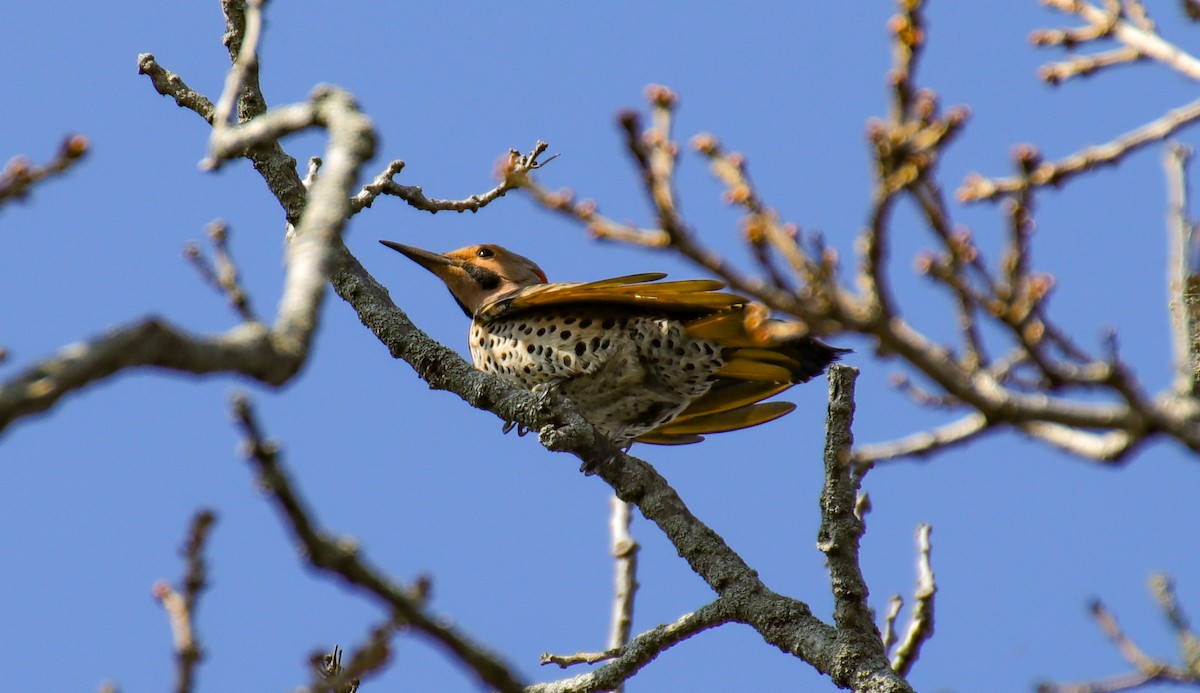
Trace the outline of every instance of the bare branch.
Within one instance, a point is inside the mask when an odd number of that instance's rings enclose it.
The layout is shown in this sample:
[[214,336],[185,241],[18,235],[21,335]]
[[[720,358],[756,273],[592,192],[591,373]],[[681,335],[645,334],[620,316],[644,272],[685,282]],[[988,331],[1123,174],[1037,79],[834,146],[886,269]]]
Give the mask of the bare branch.
[[1069,453],[1085,459],[1106,462],[1122,461],[1145,438],[1134,438],[1128,431],[1116,430],[1103,433],[1092,433],[1079,429],[1046,422],[1027,422],[1019,425],[1019,429],[1031,437],[1041,440]]
[[1168,143],[1164,155],[1164,164],[1168,186],[1168,208],[1167,219],[1169,250],[1167,271],[1169,304],[1172,322],[1172,342],[1176,375],[1175,392],[1182,396],[1196,397],[1200,393],[1200,267],[1197,263],[1197,228],[1189,213],[1187,167],[1191,158],[1191,150],[1177,143]]
[[670,242],[667,234],[660,229],[651,229],[639,228],[635,225],[619,223],[599,213],[597,205],[591,200],[576,200],[570,190],[552,192],[530,177],[519,186],[536,202],[548,209],[576,219],[584,223],[588,234],[597,239],[622,242],[654,248],[666,247]]
[[882,637],[882,641],[885,652],[891,652],[893,646],[897,641],[895,625],[905,601],[898,593],[890,597],[888,601],[888,607],[885,614],[884,629]]
[[835,363],[828,371],[829,395],[824,456],[825,482],[821,496],[821,523],[818,533],[818,548],[826,555],[834,599],[834,621],[844,636],[868,640],[873,638],[880,646],[879,654],[883,655],[880,636],[873,621],[873,616],[867,602],[868,589],[859,564],[859,543],[865,531],[864,521],[854,512],[860,478],[852,474],[851,450],[853,443],[851,428],[854,411],[854,386],[858,373],[857,369]]
[[[1104,37],[1110,37],[1124,44],[1124,48],[1062,63],[1049,69],[1043,68],[1043,77],[1051,81],[1091,72],[1099,68],[1140,58],[1153,59],[1179,72],[1190,79],[1200,81],[1200,60],[1162,38],[1145,15],[1139,3],[1128,4],[1123,12],[1119,7],[1106,11],[1084,0],[1043,0],[1045,4],[1066,13],[1075,14],[1087,21],[1089,26],[1073,30],[1046,30],[1035,32],[1031,38],[1036,45],[1061,45],[1069,48]],[[1073,176],[1097,167],[1116,164],[1128,154],[1151,143],[1165,139],[1200,117],[1200,100],[1170,111],[1157,120],[1129,132],[1104,145],[1088,147],[1055,163],[1042,163],[1026,176],[1000,179],[988,179],[976,174],[969,175],[958,192],[959,200],[968,201],[990,200],[1033,187],[1061,184]]]
[[[336,90],[319,91],[312,102],[291,106],[265,114],[243,126],[230,126],[226,142],[240,142],[242,150],[295,125],[295,114],[303,114],[306,123],[323,125],[330,130],[330,160],[339,164],[328,166],[314,187],[297,226],[296,240],[288,244],[284,292],[272,327],[248,322],[218,336],[196,336],[185,332],[154,318],[111,331],[108,335],[64,349],[58,356],[47,359],[0,385],[0,431],[20,417],[47,410],[64,395],[128,367],[153,366],[190,373],[236,372],[276,386],[287,382],[305,362],[316,326],[333,258],[331,247],[337,242],[346,219],[350,189],[354,186],[359,166],[373,154],[374,135],[369,120],[356,111],[348,95]],[[238,157],[239,145],[232,144],[221,155]]]
[[258,321],[249,304],[249,298],[239,281],[237,265],[233,262],[228,246],[229,228],[224,222],[216,221],[209,225],[207,234],[213,247],[214,261],[211,265],[195,242],[189,242],[185,247],[185,257],[190,260],[205,281],[216,290],[224,294],[238,315],[246,322],[254,323]]
[[138,72],[149,77],[156,91],[161,95],[173,98],[178,106],[192,111],[211,124],[215,113],[215,107],[205,96],[193,90],[185,84],[180,76],[164,68],[158,64],[153,54],[143,53],[138,55]]
[[207,587],[207,569],[204,561],[203,550],[215,518],[213,511],[205,509],[197,512],[193,517],[188,534],[188,538],[182,550],[187,566],[183,582],[182,593],[174,589],[164,579],[155,584],[153,592],[167,614],[173,637],[176,660],[176,678],[174,690],[178,693],[188,693],[194,689],[196,667],[205,655],[194,628],[196,608],[200,597]]
[[[257,47],[261,35],[262,23],[262,7],[264,0],[225,0],[223,4],[228,22],[240,19],[244,21],[244,25],[235,33],[240,42],[235,43],[227,32],[227,46],[231,52],[232,66],[227,75],[224,88],[215,106],[212,139],[220,137],[224,128],[229,125],[233,113],[235,102],[241,98],[244,86],[251,75],[257,75],[258,62]],[[241,113],[237,122],[242,122]]]
[[1170,682],[1195,685],[1200,684],[1200,639],[1191,631],[1176,602],[1170,578],[1163,575],[1154,575],[1150,583],[1151,591],[1179,639],[1183,666],[1177,666],[1149,656],[1122,630],[1115,617],[1099,599],[1095,600],[1088,606],[1102,632],[1111,640],[1135,671],[1095,681],[1083,683],[1042,683],[1037,686],[1038,693],[1108,693],[1133,689],[1156,682]]
[[1100,70],[1117,65],[1130,64],[1146,59],[1143,55],[1134,48],[1123,47],[1108,51],[1087,55],[1075,55],[1063,60],[1048,64],[1039,69],[1038,76],[1047,83],[1056,85],[1076,77],[1087,77]]
[[394,160],[369,184],[365,185],[351,201],[351,214],[357,213],[370,206],[378,196],[383,194],[397,196],[416,209],[436,213],[440,211],[475,212],[516,188],[524,185],[529,172],[540,168],[558,155],[553,156],[542,162],[538,158],[548,148],[547,143],[539,140],[531,151],[524,155],[515,150],[510,150],[498,168],[500,183],[488,191],[460,200],[451,200],[427,198],[419,186],[406,186],[396,183],[393,179],[405,166],[404,161]]
[[1191,626],[1177,598],[1172,578],[1164,573],[1151,576],[1150,591],[1174,632],[1180,649],[1180,658],[1184,668],[1200,681],[1200,638]]
[[952,446],[967,442],[988,430],[989,426],[986,417],[978,413],[971,413],[952,423],[915,433],[893,442],[862,445],[856,447],[853,457],[855,464],[873,463],[908,456],[925,456]]
[[611,552],[614,559],[614,596],[609,637],[607,646],[609,650],[616,650],[625,646],[629,641],[632,628],[634,602],[637,589],[637,558],[640,547],[629,531],[632,518],[631,507],[614,495],[610,500],[610,522]]
[[73,135],[65,138],[61,144],[58,151],[52,160],[41,166],[31,164],[28,158],[23,156],[13,157],[0,172],[0,207],[12,200],[21,200],[26,198],[34,186],[42,181],[65,173],[86,155],[90,146],[87,138],[81,135]]
[[904,676],[908,676],[920,653],[921,646],[934,635],[934,602],[937,589],[931,562],[931,550],[930,535],[932,527],[928,524],[919,524],[916,533],[918,552],[918,576],[913,605],[904,637],[898,644],[891,658],[891,667]]
[[1113,15],[1093,5],[1085,0],[1043,0],[1044,4],[1066,13],[1077,14],[1099,30],[1096,35],[1110,36],[1138,52],[1171,68],[1191,79],[1200,81],[1200,61],[1164,39],[1151,27],[1136,25]]
[[726,599],[719,599],[683,616],[673,623],[659,626],[637,636],[620,650],[597,653],[583,653],[567,656],[543,654],[541,664],[555,664],[563,668],[579,663],[593,663],[606,660],[613,660],[593,671],[568,679],[530,686],[526,693],[580,693],[611,690],[618,686],[667,649],[703,631],[726,623],[734,618],[733,609]]
[[957,194],[960,201],[969,202],[994,199],[1032,187],[1057,186],[1076,175],[1093,169],[1118,163],[1127,155],[1145,146],[1165,139],[1200,118],[1200,99],[1186,105],[1169,111],[1161,117],[1114,139],[1109,143],[1087,147],[1056,162],[1043,162],[1026,177],[988,179],[973,173],[964,181]]
[[246,456],[255,467],[261,488],[270,495],[296,541],[303,549],[306,560],[318,570],[339,578],[355,589],[366,593],[386,607],[412,629],[426,636],[443,647],[486,684],[504,692],[522,691],[523,685],[507,665],[439,618],[426,613],[424,603],[424,590],[405,589],[367,562],[352,542],[327,533],[318,527],[312,514],[293,488],[280,460],[278,446],[265,439],[248,399],[239,393],[233,400],[233,415],[245,438]]

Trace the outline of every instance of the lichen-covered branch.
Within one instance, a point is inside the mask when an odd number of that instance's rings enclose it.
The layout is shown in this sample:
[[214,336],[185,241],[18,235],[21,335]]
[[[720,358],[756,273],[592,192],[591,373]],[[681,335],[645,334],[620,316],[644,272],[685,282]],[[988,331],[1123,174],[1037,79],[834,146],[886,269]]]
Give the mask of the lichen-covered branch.
[[855,512],[855,502],[858,491],[858,478],[854,473],[851,454],[853,439],[851,428],[854,411],[854,384],[858,374],[857,369],[835,363],[828,371],[829,395],[824,455],[825,483],[821,496],[821,522],[816,546],[826,555],[834,598],[834,619],[839,629],[862,637],[870,636],[878,643],[882,654],[882,638],[876,630],[867,598],[869,591],[859,565],[859,543],[865,531],[865,523]]

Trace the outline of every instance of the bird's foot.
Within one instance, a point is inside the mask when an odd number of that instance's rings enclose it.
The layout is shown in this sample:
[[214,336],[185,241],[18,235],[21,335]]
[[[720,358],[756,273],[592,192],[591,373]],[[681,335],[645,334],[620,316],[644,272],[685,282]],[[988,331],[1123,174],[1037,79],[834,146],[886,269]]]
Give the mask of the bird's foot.
[[502,428],[502,433],[507,434],[516,429],[518,437],[522,437],[528,434],[532,429],[515,421],[506,421]]
[[633,441],[622,445],[616,445],[617,451],[600,461],[586,461],[580,466],[580,471],[589,476],[597,473],[599,469],[617,460],[623,454],[627,454],[632,447]]

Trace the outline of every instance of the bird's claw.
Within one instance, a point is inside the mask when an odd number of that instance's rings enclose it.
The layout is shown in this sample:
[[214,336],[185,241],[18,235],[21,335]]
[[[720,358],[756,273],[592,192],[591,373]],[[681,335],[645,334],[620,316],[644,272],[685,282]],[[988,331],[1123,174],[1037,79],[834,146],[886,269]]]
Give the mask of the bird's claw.
[[532,429],[529,427],[514,421],[506,421],[502,428],[502,433],[507,434],[516,429],[518,437],[523,437],[529,433]]

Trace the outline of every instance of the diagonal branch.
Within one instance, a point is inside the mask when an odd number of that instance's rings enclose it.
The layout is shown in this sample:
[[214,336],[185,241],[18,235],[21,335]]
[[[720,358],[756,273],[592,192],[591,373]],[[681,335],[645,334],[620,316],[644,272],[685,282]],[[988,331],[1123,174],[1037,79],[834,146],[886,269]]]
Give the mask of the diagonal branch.
[[976,174],[970,174],[956,193],[960,201],[969,202],[992,200],[1033,187],[1058,186],[1077,175],[1101,167],[1117,164],[1129,154],[1150,144],[1164,140],[1200,119],[1200,99],[1167,112],[1159,118],[1119,136],[1106,144],[1089,146],[1056,162],[1042,162],[1026,176],[988,179]]
[[261,487],[271,496],[308,561],[317,569],[344,580],[351,586],[368,594],[380,602],[412,628],[445,648],[466,665],[485,683],[505,692],[521,691],[524,687],[505,663],[439,618],[426,612],[422,591],[407,589],[393,582],[361,556],[352,543],[319,529],[311,511],[299,497],[281,464],[277,446],[265,439],[248,399],[243,395],[236,395],[233,402],[234,417],[245,438],[247,456],[256,469]]
[[606,658],[612,660],[593,671],[563,680],[531,686],[525,693],[580,693],[611,690],[618,686],[667,649],[701,632],[728,622],[733,616],[732,604],[727,599],[719,598],[693,612],[686,614],[670,624],[661,625],[637,636],[626,645],[618,650],[590,655],[583,654],[566,657],[545,654],[542,658],[542,664],[557,664],[563,668],[580,661],[596,662]]

